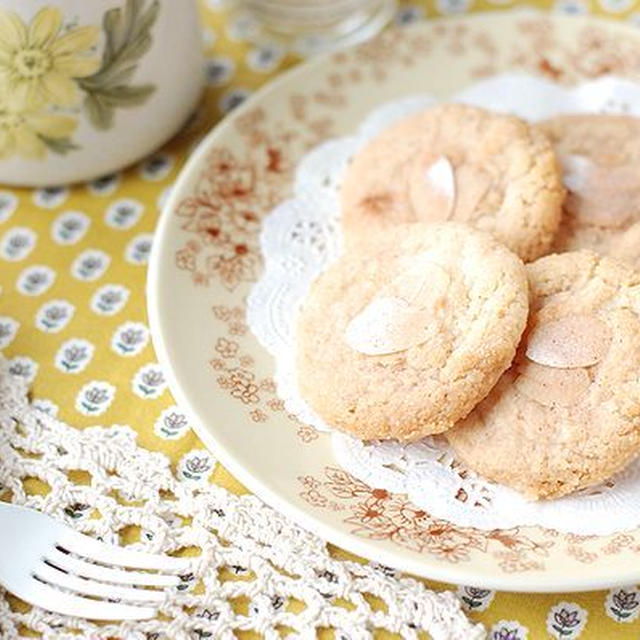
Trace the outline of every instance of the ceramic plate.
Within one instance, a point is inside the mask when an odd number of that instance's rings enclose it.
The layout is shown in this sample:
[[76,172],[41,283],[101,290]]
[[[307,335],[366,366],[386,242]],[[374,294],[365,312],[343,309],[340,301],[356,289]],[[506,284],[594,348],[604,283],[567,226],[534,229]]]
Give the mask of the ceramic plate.
[[318,434],[286,413],[275,392],[273,360],[250,333],[245,322],[246,297],[261,271],[259,239],[262,218],[275,204],[290,196],[293,171],[304,152],[328,138],[351,133],[365,115],[377,105],[404,95],[426,92],[445,98],[482,77],[509,70],[520,70],[569,84],[607,73],[636,78],[640,65],[640,37],[631,27],[585,18],[506,13],[482,15],[422,23],[402,31],[389,31],[373,42],[302,65],[266,87],[215,128],[189,160],[166,206],[156,234],[149,278],[149,310],[154,343],[176,400],[190,412],[200,437],[248,488],[310,530],[343,548],[387,565],[430,578],[503,590],[562,591],[602,588],[640,580],[640,531],[606,537],[568,535],[533,527],[486,532],[454,526],[412,506],[404,496],[371,487],[343,472],[334,460],[329,436]]

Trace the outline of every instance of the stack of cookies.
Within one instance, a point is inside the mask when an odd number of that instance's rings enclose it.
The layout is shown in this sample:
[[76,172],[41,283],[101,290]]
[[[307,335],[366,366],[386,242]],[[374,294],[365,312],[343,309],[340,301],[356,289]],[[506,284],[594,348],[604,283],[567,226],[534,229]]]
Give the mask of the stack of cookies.
[[508,485],[535,499],[558,497],[603,481],[627,465],[640,451],[640,273],[640,149],[640,119],[607,115],[566,115],[537,125],[469,106],[448,104],[417,113],[383,132],[355,155],[342,184],[342,220],[346,251],[316,280],[299,314],[297,345],[298,384],[302,396],[327,424],[363,439],[413,440],[442,432],[462,461],[484,477]]

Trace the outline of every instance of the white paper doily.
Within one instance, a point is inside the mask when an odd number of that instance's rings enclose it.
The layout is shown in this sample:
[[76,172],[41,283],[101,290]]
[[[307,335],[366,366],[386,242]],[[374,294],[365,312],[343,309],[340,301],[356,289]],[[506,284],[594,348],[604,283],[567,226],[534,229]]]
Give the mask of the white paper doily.
[[[350,157],[370,139],[394,122],[435,102],[434,97],[422,95],[404,98],[381,106],[372,112],[353,136],[329,140],[311,151],[301,160],[296,174],[293,199],[282,203],[265,219],[261,236],[261,246],[264,259],[264,273],[251,292],[248,303],[248,322],[252,331],[275,358],[278,391],[288,410],[321,431],[331,431],[300,397],[296,387],[294,361],[296,315],[313,279],[341,253],[339,187]],[[401,444],[394,442],[366,443],[335,431],[332,436],[335,455],[341,466],[370,485],[405,494],[417,505],[436,517],[448,520],[458,525],[490,530],[521,525],[538,525],[572,533],[604,535],[640,526],[640,459],[605,485],[588,489],[568,497],[542,502],[529,501],[513,490],[483,479],[464,467],[442,438],[426,438],[417,443]],[[561,113],[622,113],[640,116],[640,85],[620,78],[604,77],[573,88],[566,88],[531,76],[506,74],[478,82],[450,99],[537,121]]]

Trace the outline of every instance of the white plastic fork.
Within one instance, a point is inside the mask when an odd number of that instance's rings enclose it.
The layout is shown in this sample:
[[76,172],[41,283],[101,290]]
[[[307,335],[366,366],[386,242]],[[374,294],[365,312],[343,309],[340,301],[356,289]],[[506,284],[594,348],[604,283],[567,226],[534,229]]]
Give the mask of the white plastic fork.
[[[99,620],[122,620],[149,619],[156,615],[158,605],[165,600],[166,594],[163,589],[181,584],[180,574],[187,573],[191,562],[187,559],[143,553],[105,544],[88,536],[78,533],[47,515],[31,509],[0,502],[0,584],[16,596],[29,603],[60,614]],[[125,569],[137,569],[146,571],[131,571]]]

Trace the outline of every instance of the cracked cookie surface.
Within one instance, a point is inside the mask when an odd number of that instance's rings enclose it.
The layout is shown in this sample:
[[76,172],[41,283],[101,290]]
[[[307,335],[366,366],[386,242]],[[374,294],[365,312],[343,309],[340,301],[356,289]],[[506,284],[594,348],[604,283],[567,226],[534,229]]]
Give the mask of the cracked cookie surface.
[[457,454],[470,468],[488,479],[510,486],[536,499],[558,497],[603,481],[626,466],[640,452],[640,275],[627,265],[585,250],[548,256],[528,265],[531,310],[527,328],[513,364],[489,394],[467,417],[445,435]]
[[457,104],[445,104],[420,112],[388,128],[355,155],[342,184],[342,223],[348,245],[376,229],[386,229],[403,222],[423,222],[458,221],[491,233],[526,261],[533,260],[548,251],[559,223],[564,194],[559,166],[547,137],[516,117],[497,114],[474,107]]
[[528,314],[528,293],[525,267],[519,258],[487,234],[457,223],[432,224],[400,224],[342,257],[316,280],[298,316],[296,367],[300,394],[328,425],[366,439],[388,439],[415,440],[422,436],[447,430],[485,396],[512,361]]

